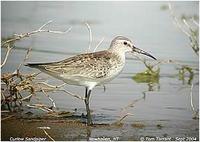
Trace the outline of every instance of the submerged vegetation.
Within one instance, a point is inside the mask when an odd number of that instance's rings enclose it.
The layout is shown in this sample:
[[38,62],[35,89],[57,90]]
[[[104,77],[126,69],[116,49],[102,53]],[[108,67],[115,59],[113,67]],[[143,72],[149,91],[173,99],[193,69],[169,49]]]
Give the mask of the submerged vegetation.
[[147,69],[143,72],[137,73],[134,77],[133,75],[133,80],[137,82],[138,83],[157,83],[157,84],[159,83],[159,79],[160,75],[159,76],[160,72],[160,68],[154,69],[155,66],[151,65],[152,64],[147,64],[145,60],[144,63]]
[[179,80],[183,80],[182,81],[184,85],[186,80],[187,74],[188,72],[188,75],[189,73],[188,78],[187,84],[190,85],[191,85],[194,75],[194,72],[192,68],[187,66],[182,66],[179,70],[178,68],[179,74],[178,73],[179,77]]

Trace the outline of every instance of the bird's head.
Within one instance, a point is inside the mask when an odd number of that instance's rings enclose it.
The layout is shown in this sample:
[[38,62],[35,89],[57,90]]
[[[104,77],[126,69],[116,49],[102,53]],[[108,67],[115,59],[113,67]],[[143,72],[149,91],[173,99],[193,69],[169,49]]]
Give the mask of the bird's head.
[[157,59],[150,54],[145,51],[142,50],[134,46],[133,42],[129,39],[125,37],[121,36],[118,36],[116,37],[112,40],[110,47],[110,51],[111,50],[118,52],[123,53],[123,54],[127,52],[131,52],[136,53],[143,54],[152,58],[155,60]]

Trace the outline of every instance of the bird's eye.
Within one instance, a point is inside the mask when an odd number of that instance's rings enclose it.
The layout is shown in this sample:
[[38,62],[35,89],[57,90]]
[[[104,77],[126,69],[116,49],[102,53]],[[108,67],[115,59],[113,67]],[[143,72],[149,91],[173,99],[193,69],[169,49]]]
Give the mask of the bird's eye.
[[127,45],[127,42],[125,40],[124,45]]

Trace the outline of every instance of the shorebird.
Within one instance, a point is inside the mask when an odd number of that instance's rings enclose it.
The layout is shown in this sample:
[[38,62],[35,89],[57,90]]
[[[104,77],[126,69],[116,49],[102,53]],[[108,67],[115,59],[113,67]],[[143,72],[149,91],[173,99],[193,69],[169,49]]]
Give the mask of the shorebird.
[[96,52],[81,54],[65,59],[60,61],[47,63],[28,63],[27,65],[30,67],[36,68],[43,72],[48,74],[58,79],[63,81],[68,84],[83,86],[85,87],[85,102],[87,114],[87,125],[91,125],[92,124],[92,120],[90,112],[89,103],[89,99],[93,88],[98,85],[102,85],[110,81],[120,74],[125,64],[125,53],[130,52],[142,54],[146,55],[156,60],[157,59],[150,54],[138,48],[136,48],[131,40],[125,37],[121,36],[116,36],[112,41],[109,48],[106,50]]

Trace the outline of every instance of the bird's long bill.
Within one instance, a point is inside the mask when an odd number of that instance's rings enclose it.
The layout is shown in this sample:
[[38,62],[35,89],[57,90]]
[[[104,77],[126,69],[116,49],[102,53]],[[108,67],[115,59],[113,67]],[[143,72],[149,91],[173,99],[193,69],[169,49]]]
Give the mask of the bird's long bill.
[[140,54],[143,54],[152,58],[155,60],[157,60],[155,57],[148,53],[138,48],[134,47],[133,48],[133,52],[136,52]]

